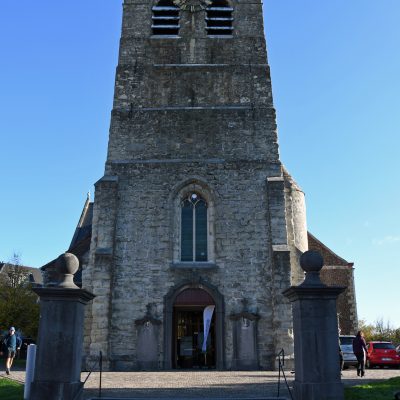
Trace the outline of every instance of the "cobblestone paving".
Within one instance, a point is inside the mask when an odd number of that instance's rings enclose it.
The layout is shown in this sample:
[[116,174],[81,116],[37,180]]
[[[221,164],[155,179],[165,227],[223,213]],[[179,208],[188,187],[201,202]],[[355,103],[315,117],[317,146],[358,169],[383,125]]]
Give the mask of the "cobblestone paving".
[[[251,371],[244,372],[220,371],[178,371],[172,372],[138,373],[110,373],[105,375],[103,387],[106,396],[112,396],[142,398],[174,398],[178,399],[195,398],[242,398],[261,398],[277,394],[277,372]],[[88,395],[97,393],[89,389],[98,387],[98,379],[96,375],[88,387]],[[289,395],[282,381],[281,395]],[[294,376],[290,374],[290,383]]]
[[[273,371],[166,371],[162,372],[105,372],[102,377],[103,397],[135,398],[140,399],[191,399],[195,398],[202,399],[259,399],[277,395],[277,385],[278,373]],[[355,369],[350,369],[343,372],[342,382],[347,386],[351,386],[400,376],[400,370],[392,369],[379,369],[367,370],[365,378],[357,378]],[[99,373],[94,371],[85,384],[84,399],[98,396]],[[12,371],[9,377],[23,383],[25,375],[23,371]],[[288,392],[283,382],[281,389],[281,396],[289,398]],[[287,375],[291,387],[294,377],[288,371]],[[4,369],[0,371],[0,376],[5,377]],[[82,373],[82,380],[86,379],[87,373]]]

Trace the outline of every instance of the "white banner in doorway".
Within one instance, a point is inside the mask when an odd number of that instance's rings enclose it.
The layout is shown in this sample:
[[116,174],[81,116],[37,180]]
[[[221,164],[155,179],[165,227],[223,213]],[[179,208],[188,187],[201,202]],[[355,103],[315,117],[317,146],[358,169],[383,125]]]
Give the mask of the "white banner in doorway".
[[212,306],[208,306],[204,309],[203,316],[204,336],[202,348],[202,352],[206,352],[207,346],[207,340],[210,328],[212,318],[215,307],[213,304]]

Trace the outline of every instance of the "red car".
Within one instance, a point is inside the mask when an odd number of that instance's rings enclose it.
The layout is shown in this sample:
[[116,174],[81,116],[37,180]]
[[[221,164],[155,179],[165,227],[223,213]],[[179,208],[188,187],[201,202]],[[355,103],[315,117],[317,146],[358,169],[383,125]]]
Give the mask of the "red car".
[[391,366],[395,367],[400,368],[400,355],[396,351],[395,346],[390,342],[386,342],[370,341],[367,346],[368,350],[367,355],[367,359],[366,364],[367,368],[371,368],[375,366]]

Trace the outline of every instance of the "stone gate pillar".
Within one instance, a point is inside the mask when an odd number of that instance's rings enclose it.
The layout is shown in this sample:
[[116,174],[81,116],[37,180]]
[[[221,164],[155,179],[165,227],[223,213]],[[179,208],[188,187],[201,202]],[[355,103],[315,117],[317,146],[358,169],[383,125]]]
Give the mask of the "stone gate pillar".
[[57,259],[57,268],[62,280],[57,286],[37,288],[32,289],[40,296],[40,317],[34,379],[32,383],[30,400],[42,400],[46,399],[59,400],[80,400],[82,396],[82,384],[80,380],[82,356],[84,309],[86,304],[94,298],[93,294],[76,286],[73,281],[73,276],[79,268],[79,261],[73,254],[65,253]]
[[340,378],[338,328],[337,322],[336,301],[338,295],[344,291],[345,287],[332,287],[324,285],[320,279],[320,271],[323,266],[323,258],[318,252],[308,251],[301,256],[300,261],[301,266],[306,273],[305,281],[298,286],[293,286],[282,293],[292,302],[294,337],[295,371],[294,391],[296,400],[344,400],[343,385]]

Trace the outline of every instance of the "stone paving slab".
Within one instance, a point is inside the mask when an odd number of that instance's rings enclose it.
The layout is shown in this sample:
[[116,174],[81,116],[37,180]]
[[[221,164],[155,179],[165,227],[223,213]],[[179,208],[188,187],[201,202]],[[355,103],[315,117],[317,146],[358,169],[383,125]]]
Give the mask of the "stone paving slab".
[[[278,372],[272,371],[161,371],[159,372],[104,372],[102,378],[102,400],[109,398],[117,399],[154,400],[176,399],[183,400],[203,399],[212,400],[251,400],[263,400],[271,397],[276,400]],[[352,368],[343,372],[342,382],[347,386],[351,386],[384,380],[393,377],[400,377],[400,370],[392,369],[375,369],[366,371],[366,377],[360,378],[356,376],[356,370]],[[84,400],[98,398],[99,372],[93,372],[85,385]],[[9,378],[24,383],[25,372],[12,370]],[[283,382],[281,382],[280,397],[290,399],[290,396]],[[291,387],[293,383],[294,375],[287,371],[288,382]],[[82,382],[86,379],[88,373],[82,373]],[[6,377],[4,370],[0,370],[0,376]]]

